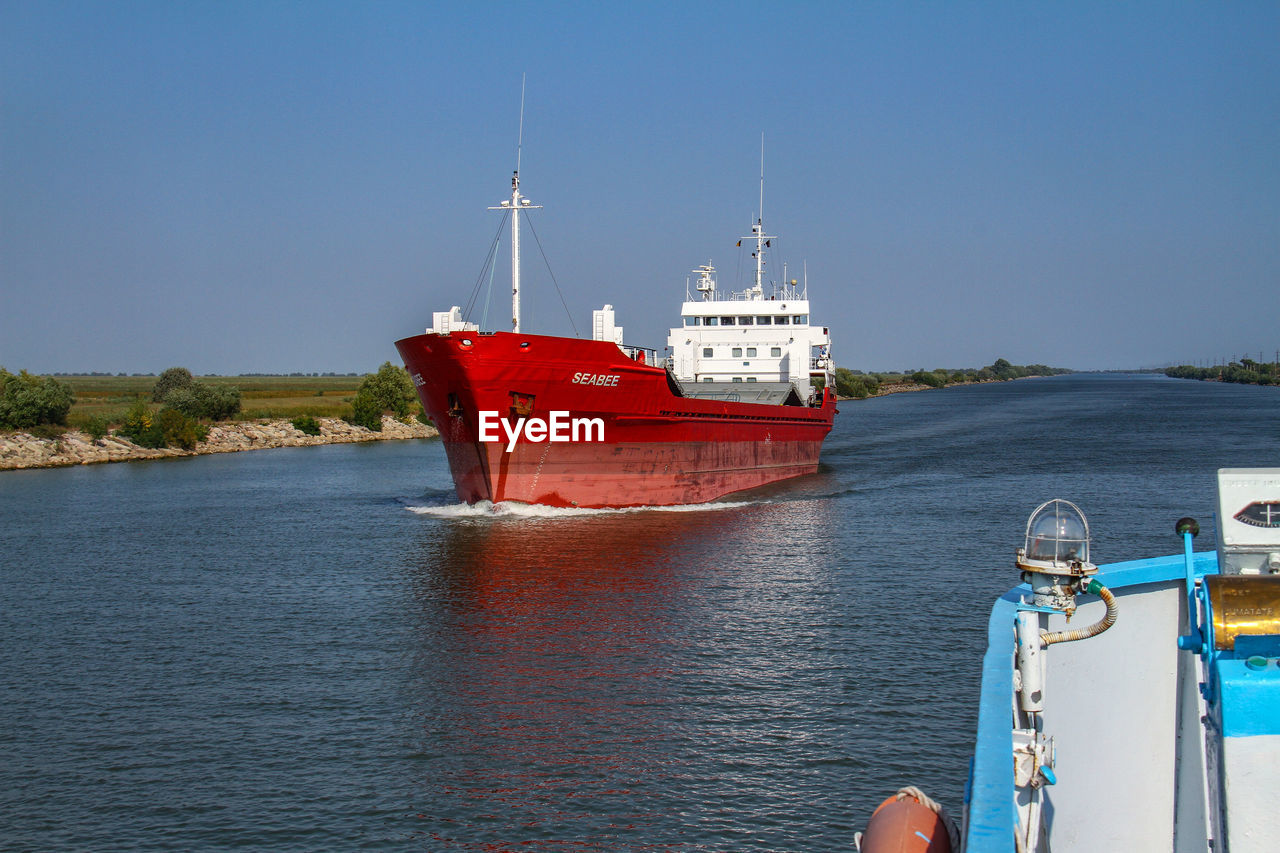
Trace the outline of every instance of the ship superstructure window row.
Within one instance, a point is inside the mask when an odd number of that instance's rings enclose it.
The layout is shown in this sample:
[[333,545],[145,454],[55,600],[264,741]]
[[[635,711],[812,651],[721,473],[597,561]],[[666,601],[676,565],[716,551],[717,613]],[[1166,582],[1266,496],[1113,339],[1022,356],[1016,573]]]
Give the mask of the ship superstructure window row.
[[808,325],[808,315],[747,316],[695,316],[684,316],[683,320],[685,327],[714,326],[731,326]]
[[[730,357],[735,358],[743,358],[745,353],[745,358],[758,358],[759,347],[730,347]],[[705,358],[711,358],[715,357],[715,348],[711,347],[704,347],[701,355]],[[782,347],[770,347],[770,357],[778,358],[782,356]]]

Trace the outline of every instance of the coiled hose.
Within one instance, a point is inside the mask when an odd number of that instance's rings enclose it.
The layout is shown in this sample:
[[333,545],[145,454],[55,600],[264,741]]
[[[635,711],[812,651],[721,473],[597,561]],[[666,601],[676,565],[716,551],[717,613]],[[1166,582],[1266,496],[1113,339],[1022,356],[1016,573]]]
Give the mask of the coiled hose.
[[1089,638],[1097,635],[1109,629],[1116,622],[1118,615],[1118,608],[1116,600],[1112,592],[1096,580],[1090,580],[1085,592],[1099,596],[1106,605],[1106,612],[1103,618],[1096,623],[1086,628],[1068,631],[1052,632],[1041,632],[1041,643],[1045,646],[1057,643],[1072,642]]

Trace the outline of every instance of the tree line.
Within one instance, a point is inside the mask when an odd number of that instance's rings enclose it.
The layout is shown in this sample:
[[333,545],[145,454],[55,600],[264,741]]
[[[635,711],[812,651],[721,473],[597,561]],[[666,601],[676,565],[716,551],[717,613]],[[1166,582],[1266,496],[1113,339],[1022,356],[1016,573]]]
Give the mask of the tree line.
[[1205,381],[1218,381],[1245,384],[1268,385],[1280,384],[1280,363],[1255,362],[1247,357],[1224,365],[1202,368],[1186,365],[1167,368],[1164,372],[1167,377],[1194,379]]
[[877,394],[883,386],[899,384],[920,384],[935,388],[941,388],[947,385],[991,381],[1004,381],[1033,376],[1047,376],[1071,373],[1070,369],[1050,367],[1042,364],[1015,365],[1003,358],[999,358],[990,365],[980,368],[963,368],[959,369],[937,368],[933,370],[906,371],[899,373],[867,373],[846,368],[835,368],[835,389],[838,396],[862,399]]

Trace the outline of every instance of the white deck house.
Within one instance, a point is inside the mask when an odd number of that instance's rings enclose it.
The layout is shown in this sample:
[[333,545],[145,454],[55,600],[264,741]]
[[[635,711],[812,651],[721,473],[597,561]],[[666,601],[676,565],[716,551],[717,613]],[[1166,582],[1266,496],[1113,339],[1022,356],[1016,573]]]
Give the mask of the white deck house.
[[[672,373],[682,384],[791,384],[802,402],[812,396],[811,378],[823,378],[827,387],[835,387],[828,328],[811,325],[806,283],[802,292],[794,279],[773,285],[767,296],[764,287],[765,252],[774,237],[765,234],[761,217],[757,219],[748,238],[756,243],[753,254],[756,264],[753,286],[743,291],[723,294],[718,290],[711,263],[697,267],[696,298],[687,290],[682,309],[682,326],[671,329],[668,337]],[[763,206],[763,180],[762,176],[761,210]]]
[[698,267],[696,289],[701,298],[683,302],[681,327],[670,329],[668,344],[672,353],[672,371],[682,383],[791,383],[802,400],[810,395],[810,378],[817,377],[832,383],[829,333],[827,327],[811,325],[807,293],[798,290],[794,279],[775,289],[773,293],[765,296],[759,275],[752,289],[722,295],[717,290],[712,265]]

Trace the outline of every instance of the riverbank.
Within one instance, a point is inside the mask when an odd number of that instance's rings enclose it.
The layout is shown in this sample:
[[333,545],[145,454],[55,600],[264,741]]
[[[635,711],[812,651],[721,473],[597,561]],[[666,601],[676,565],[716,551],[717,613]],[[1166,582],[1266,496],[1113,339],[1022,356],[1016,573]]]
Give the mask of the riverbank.
[[[96,440],[77,430],[70,430],[59,438],[42,438],[21,432],[0,434],[0,471],[179,457],[250,450],[386,440],[425,439],[439,436],[435,428],[415,421],[407,424],[385,415],[381,433],[353,425],[339,418],[317,418],[321,431],[320,435],[312,436],[297,430],[288,419],[267,419],[239,422],[225,422],[211,426],[206,440],[198,443],[193,451],[171,448],[153,449],[140,447],[121,435],[112,435]],[[895,383],[881,386],[872,397],[915,391],[938,390],[929,385],[912,383]],[[979,384],[996,380],[978,380],[951,385]],[[841,402],[860,398],[840,397]]]
[[279,419],[222,423],[211,426],[206,440],[198,443],[193,451],[174,448],[151,449],[140,447],[122,436],[112,435],[96,440],[81,432],[72,430],[58,438],[42,438],[20,432],[0,435],[0,470],[58,467],[86,464],[178,457],[285,447],[294,447],[385,440],[421,439],[437,437],[436,428],[416,422],[405,423],[384,415],[381,432],[375,432],[337,418],[317,418],[321,435],[312,436],[297,430],[289,420]]
[[[880,385],[875,393],[869,394],[865,397],[841,396],[837,398],[840,402],[849,401],[856,401],[875,398],[895,394],[934,390],[980,384],[988,384],[993,382],[1013,380],[983,379],[959,382],[950,382],[944,386],[940,387],[919,383],[895,383]],[[1035,377],[1018,377],[1022,378],[1037,378]]]

